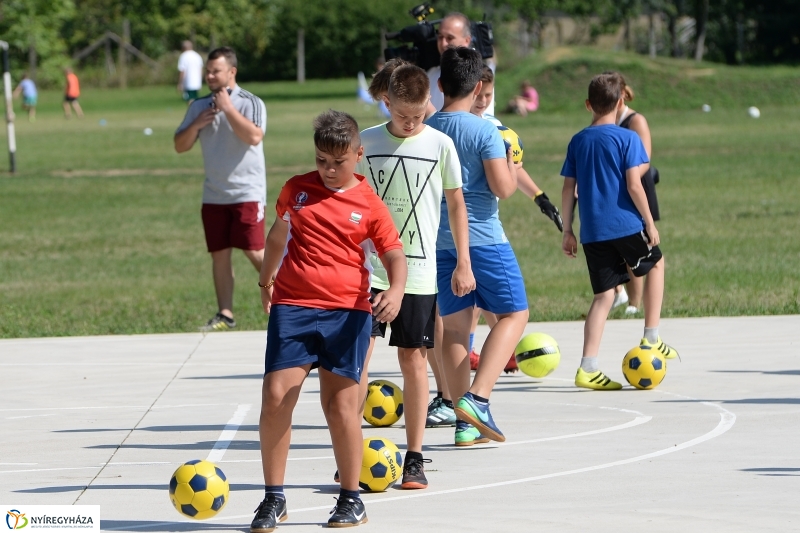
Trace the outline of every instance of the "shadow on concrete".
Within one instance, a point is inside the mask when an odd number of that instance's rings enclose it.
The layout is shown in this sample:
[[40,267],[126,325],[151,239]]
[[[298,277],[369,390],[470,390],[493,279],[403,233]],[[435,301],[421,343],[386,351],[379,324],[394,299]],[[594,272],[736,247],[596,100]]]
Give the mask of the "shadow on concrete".
[[[86,485],[70,486],[61,486],[45,487],[15,490],[14,493],[39,494],[77,492],[85,490],[156,490],[160,491],[164,490],[168,490],[168,483],[162,484],[121,484],[117,485],[101,484],[94,484],[87,487]],[[230,484],[230,490],[234,492],[243,491],[264,491],[264,484]]]
[[[210,450],[214,448],[216,441],[200,441],[202,442],[177,444],[124,444],[120,446],[116,444],[107,444],[91,446],[86,447],[86,449],[114,449],[118,448],[129,449],[153,449],[176,450]],[[232,441],[228,447],[229,450],[260,451],[260,443],[256,440],[242,440],[240,441]],[[304,449],[317,450],[324,449],[328,450],[333,448],[330,444],[292,444],[289,449],[298,450]]]
[[179,379],[196,380],[224,380],[229,379],[233,380],[240,379],[252,379],[261,381],[263,378],[263,374],[246,374],[242,375],[216,376],[207,376],[185,377]]
[[[136,428],[136,431],[161,432],[179,432],[202,431],[219,432],[225,429],[227,425],[221,424],[214,425],[186,425],[164,426],[156,426]],[[84,433],[109,432],[130,431],[130,428],[87,428],[85,429],[53,430],[54,433]],[[328,425],[306,425],[299,424],[291,426],[293,430],[312,430],[327,429]],[[247,431],[258,432],[258,425],[243,425],[238,427],[238,431]]]
[[772,371],[750,370],[712,370],[709,372],[718,373],[759,373],[765,375],[785,375],[800,376],[800,370],[786,370]]
[[687,403],[708,402],[728,404],[742,404],[765,405],[773,404],[780,405],[800,405],[800,398],[744,398],[746,399],[728,400],[700,399],[692,400],[687,399],[683,400],[656,400],[656,403]]
[[797,477],[800,476],[800,468],[771,467],[765,468],[756,468],[742,469],[739,471],[748,472],[755,472],[763,476],[793,476]]
[[[241,531],[249,533],[250,529],[249,524],[236,524],[234,525],[215,522],[202,522],[196,521],[190,522],[165,522],[142,520],[101,520],[101,530],[128,531],[148,531],[171,532],[212,531]],[[286,526],[281,524],[282,528]]]

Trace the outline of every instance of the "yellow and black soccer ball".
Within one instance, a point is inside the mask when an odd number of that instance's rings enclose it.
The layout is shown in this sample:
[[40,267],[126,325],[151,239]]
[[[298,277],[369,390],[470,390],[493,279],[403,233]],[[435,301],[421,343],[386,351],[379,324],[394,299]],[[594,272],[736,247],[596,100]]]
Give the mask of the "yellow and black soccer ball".
[[225,475],[220,468],[213,463],[205,460],[192,460],[181,465],[173,474],[169,484],[169,494],[171,502],[177,511],[183,515],[194,519],[201,520],[211,518],[224,508],[228,501],[229,495],[229,484]]
[[531,333],[524,336],[519,342],[515,350],[515,356],[519,369],[528,376],[539,378],[547,376],[557,368],[560,362],[560,351],[557,343],[553,337],[543,333]]
[[380,492],[385,491],[395,483],[402,473],[402,458],[401,453],[395,444],[388,439],[380,437],[370,437],[363,440],[363,453],[362,466],[359,478],[359,486],[363,491]]
[[515,163],[520,163],[523,158],[523,144],[519,136],[511,129],[505,126],[497,126],[502,138],[506,144],[506,149],[511,148],[512,152],[512,158]]
[[664,356],[657,350],[654,347],[642,345],[631,349],[625,356],[622,363],[622,371],[627,381],[636,388],[645,390],[654,388],[662,382],[666,374],[667,366]]
[[387,380],[375,380],[369,383],[363,416],[366,421],[372,425],[378,427],[384,427],[392,425],[400,419],[403,413],[403,394],[402,389],[395,384]]

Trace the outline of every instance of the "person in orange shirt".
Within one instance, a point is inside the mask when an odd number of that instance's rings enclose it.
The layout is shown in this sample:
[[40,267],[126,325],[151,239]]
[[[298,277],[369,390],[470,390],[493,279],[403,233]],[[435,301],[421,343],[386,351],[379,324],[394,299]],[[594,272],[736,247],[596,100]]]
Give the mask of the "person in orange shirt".
[[71,117],[71,107],[79,118],[83,118],[83,112],[78,100],[80,94],[80,90],[78,78],[74,73],[71,68],[65,68],[66,87],[65,96],[63,104],[65,118],[70,119]]

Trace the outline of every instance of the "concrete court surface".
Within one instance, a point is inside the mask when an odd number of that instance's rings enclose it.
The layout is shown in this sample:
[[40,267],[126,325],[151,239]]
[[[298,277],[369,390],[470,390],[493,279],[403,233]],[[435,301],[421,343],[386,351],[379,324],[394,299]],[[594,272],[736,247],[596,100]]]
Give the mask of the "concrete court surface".
[[[582,343],[582,322],[530,324],[527,331],[546,331],[560,342],[563,364],[548,378],[536,380],[520,374],[501,377],[491,398],[495,418],[508,442],[455,449],[452,429],[429,429],[425,438],[429,489],[422,491],[391,490],[364,496],[370,521],[358,531],[394,532],[499,531],[800,531],[797,500],[800,493],[800,342],[800,316],[666,319],[661,326],[662,337],[681,351],[682,361],[670,361],[666,380],[654,391],[596,392],[576,389],[572,383]],[[103,531],[246,531],[263,493],[257,427],[264,342],[264,332],[0,340],[0,504],[100,504]],[[326,521],[339,487],[331,481],[335,466],[326,425],[318,403],[318,379],[312,371],[297,405],[286,485],[290,519],[277,529],[286,533],[317,531]],[[227,475],[232,487],[229,505],[213,520],[198,522],[181,517],[169,503],[167,484],[174,469],[185,460],[212,457]],[[642,320],[610,320],[602,344],[601,369],[622,382],[621,356],[641,338]],[[393,350],[381,342],[373,359],[371,376],[402,382]],[[405,435],[402,426],[381,429],[365,427],[364,435],[383,435],[403,446]],[[479,347],[488,330],[482,326],[477,341]]]

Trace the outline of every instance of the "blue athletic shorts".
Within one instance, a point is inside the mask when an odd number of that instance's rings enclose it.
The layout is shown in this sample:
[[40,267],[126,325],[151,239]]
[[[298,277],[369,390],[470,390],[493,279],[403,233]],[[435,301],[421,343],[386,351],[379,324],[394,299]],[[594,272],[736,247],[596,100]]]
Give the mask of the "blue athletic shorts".
[[437,300],[440,315],[445,316],[475,306],[497,314],[505,314],[528,309],[527,297],[524,282],[515,255],[509,243],[470,247],[470,259],[477,286],[476,290],[463,297],[458,297],[452,292],[451,279],[456,266],[456,250],[437,250],[437,273],[438,295]]
[[268,324],[265,360],[265,373],[311,364],[311,368],[321,367],[333,373],[359,381],[369,345],[372,322],[371,314],[365,311],[344,309],[328,310],[279,304],[272,306]]

